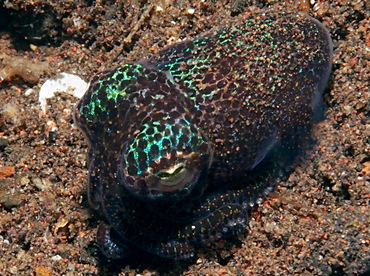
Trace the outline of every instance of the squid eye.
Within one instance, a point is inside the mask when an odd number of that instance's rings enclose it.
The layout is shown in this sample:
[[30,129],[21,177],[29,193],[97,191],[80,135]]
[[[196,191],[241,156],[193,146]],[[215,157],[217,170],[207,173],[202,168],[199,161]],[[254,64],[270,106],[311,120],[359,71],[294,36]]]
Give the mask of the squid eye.
[[188,189],[184,187],[186,187],[194,181],[194,178],[197,172],[188,168],[184,161],[171,167],[151,174],[145,177],[146,184],[153,192],[156,191],[156,193],[171,192],[178,192],[184,189]]
[[157,182],[158,188],[162,187],[163,190],[171,189],[177,189],[181,187],[185,184],[184,181],[187,178],[188,172],[185,166],[185,164],[181,163],[170,168],[165,170],[159,171],[156,175],[158,178]]
[[159,177],[162,179],[165,179],[173,177],[179,174],[180,173],[182,173],[185,169],[184,165],[181,164],[181,165],[174,169],[163,171],[158,172],[157,175]]

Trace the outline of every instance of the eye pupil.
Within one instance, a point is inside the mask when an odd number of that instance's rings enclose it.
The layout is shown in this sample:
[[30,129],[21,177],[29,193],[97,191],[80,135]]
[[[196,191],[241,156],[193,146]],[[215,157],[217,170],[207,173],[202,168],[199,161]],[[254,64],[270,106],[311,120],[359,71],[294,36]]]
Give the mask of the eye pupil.
[[172,176],[175,176],[176,175],[184,169],[184,167],[182,166],[178,166],[180,167],[176,168],[176,170],[171,173],[167,172],[165,172],[161,171],[157,173],[157,176],[161,178],[168,178]]
[[171,176],[171,174],[164,172],[160,172],[156,175],[158,175],[158,177],[163,178],[169,178],[167,177]]

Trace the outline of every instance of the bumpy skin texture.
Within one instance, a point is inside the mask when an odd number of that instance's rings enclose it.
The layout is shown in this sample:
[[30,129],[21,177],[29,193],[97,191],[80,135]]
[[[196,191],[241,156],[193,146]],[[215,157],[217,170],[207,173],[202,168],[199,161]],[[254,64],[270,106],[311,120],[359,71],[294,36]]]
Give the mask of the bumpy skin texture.
[[89,199],[92,207],[99,210],[106,220],[98,229],[98,244],[108,257],[119,258],[126,255],[131,245],[167,258],[188,258],[194,256],[196,246],[209,239],[220,238],[225,232],[238,233],[244,230],[248,220],[247,213],[260,197],[268,193],[276,180],[309,137],[313,117],[329,77],[332,60],[332,46],[330,36],[321,23],[305,14],[268,11],[264,13],[246,14],[232,20],[227,25],[194,39],[169,46],[150,59],[131,63],[100,73],[93,77],[86,93],[76,106],[75,121],[89,140]]

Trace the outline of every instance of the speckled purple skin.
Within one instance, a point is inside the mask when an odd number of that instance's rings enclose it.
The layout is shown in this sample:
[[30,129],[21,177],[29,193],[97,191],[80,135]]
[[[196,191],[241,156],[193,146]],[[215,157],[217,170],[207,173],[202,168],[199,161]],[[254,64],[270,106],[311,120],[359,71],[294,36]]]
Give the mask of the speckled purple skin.
[[212,238],[220,238],[226,232],[237,234],[244,230],[248,220],[248,212],[258,199],[270,191],[277,179],[309,139],[313,118],[330,74],[332,61],[332,44],[329,33],[321,23],[305,14],[269,11],[264,13],[246,14],[232,20],[225,26],[191,40],[171,45],[149,59],[127,64],[95,75],[86,93],[76,107],[74,119],[89,140],[89,199],[92,207],[98,210],[105,218],[98,231],[98,243],[107,257],[118,258],[125,256],[131,245],[166,258],[180,259],[195,256],[195,247]]

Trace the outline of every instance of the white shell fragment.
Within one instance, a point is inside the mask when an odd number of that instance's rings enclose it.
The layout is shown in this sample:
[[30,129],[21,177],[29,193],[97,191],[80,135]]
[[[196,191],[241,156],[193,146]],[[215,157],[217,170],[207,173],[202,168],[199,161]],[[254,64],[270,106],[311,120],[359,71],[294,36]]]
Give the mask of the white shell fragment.
[[88,83],[81,79],[79,76],[62,72],[64,73],[60,73],[49,79],[43,84],[40,90],[39,97],[40,106],[44,113],[46,113],[46,108],[47,104],[46,99],[53,97],[56,92],[62,92],[70,94],[78,98],[81,98],[87,89]]

